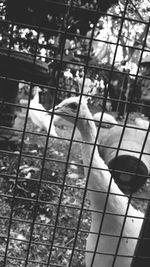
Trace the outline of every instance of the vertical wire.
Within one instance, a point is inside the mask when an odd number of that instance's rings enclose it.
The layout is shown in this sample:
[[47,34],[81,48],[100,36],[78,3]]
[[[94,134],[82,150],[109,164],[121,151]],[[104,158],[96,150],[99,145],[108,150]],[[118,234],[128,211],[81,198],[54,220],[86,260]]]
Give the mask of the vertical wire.
[[[121,144],[121,142],[125,128],[126,123],[125,122],[124,127],[122,133],[122,137],[120,139],[120,144],[118,146],[116,156],[117,158],[117,154],[119,153],[119,148]],[[105,213],[105,208],[104,211],[103,216]],[[98,244],[98,238],[97,240],[97,246]],[[99,237],[100,235],[101,230],[99,233]],[[143,144],[143,148],[144,150],[144,146]],[[96,250],[95,248],[95,252],[96,254]],[[91,267],[93,263],[94,262],[92,262]],[[127,122],[127,117],[126,120]],[[141,56],[142,58],[142,55]],[[131,101],[132,101],[132,100],[131,99]],[[146,140],[145,141],[146,143]],[[111,183],[111,182],[110,181],[110,183]],[[109,190],[108,191],[109,193]],[[130,202],[129,201],[129,203],[130,203]],[[127,208],[127,210],[128,210],[128,209]],[[104,216],[103,217],[104,219]],[[101,224],[101,226],[102,226],[102,225]]]
[[[25,135],[25,131],[27,120],[26,122],[27,119],[25,119],[25,125],[24,126],[23,135]],[[70,152],[71,148],[71,145],[70,148],[68,155],[68,161],[69,159]],[[21,149],[20,155],[20,159],[21,161],[22,148]],[[24,140],[24,136],[22,136],[22,142]],[[20,165],[19,160],[18,159],[19,166],[18,164],[18,169]],[[83,82],[82,89],[84,87],[84,83]],[[17,174],[18,176],[19,175],[18,171],[17,170]],[[18,183],[16,182],[17,180],[17,176],[16,176],[16,181],[14,182]],[[27,118],[27,116],[28,112],[27,111],[26,118]],[[15,193],[14,195],[14,201],[15,199]],[[8,239],[8,244],[9,242],[9,237]],[[36,56],[34,59],[36,60]],[[40,191],[40,187],[39,185],[39,189]],[[12,213],[13,215],[13,212],[11,209]],[[77,232],[79,229],[78,227]],[[95,146],[97,145],[95,144],[94,144]],[[66,162],[67,164],[69,163],[67,162]],[[11,227],[9,224],[10,228],[11,228]],[[85,74],[84,77],[85,79]],[[46,153],[46,148],[45,151]],[[65,174],[66,176],[66,171]],[[12,221],[12,216],[11,219]],[[33,225],[34,227],[34,222]],[[75,249],[75,244],[74,247]],[[70,263],[71,265],[71,260]],[[72,139],[71,141],[73,141]],[[31,89],[30,90],[31,92]],[[82,93],[81,94],[82,96]],[[75,130],[75,127],[74,128]],[[67,168],[66,169],[67,171]],[[41,172],[42,174],[42,171]],[[37,202],[38,204],[38,201]],[[35,217],[34,218],[35,220]],[[81,220],[81,217],[80,218]],[[76,236],[77,238],[77,235]],[[32,240],[32,237],[31,238]],[[31,245],[31,242],[30,243]],[[29,253],[29,250],[28,251]],[[27,261],[28,263],[28,260]]]
[[[50,124],[49,129],[47,135],[45,146],[44,150],[42,163],[40,175],[40,178],[38,182],[38,188],[36,196],[36,201],[34,206],[33,219],[31,224],[30,233],[29,245],[28,246],[26,258],[25,263],[25,267],[27,266],[30,252],[31,245],[32,243],[32,239],[34,228],[37,212],[38,206],[38,202],[41,186],[43,174],[45,161],[46,157],[46,153],[48,145],[49,139],[49,134],[52,122],[52,118]],[[40,34],[40,27],[39,25],[37,38],[36,45],[36,49],[34,55],[34,63],[36,62],[36,58],[38,43],[39,38]]]
[[[103,212],[99,229],[99,232],[97,236],[97,239],[94,251],[92,258],[92,260],[90,266],[91,267],[93,266],[94,261],[96,254],[96,253],[98,246],[99,240],[101,235],[102,229],[103,224],[105,215],[108,202],[109,195],[112,182],[113,178],[111,174],[111,177],[109,185],[107,192],[107,194],[104,207]],[[113,59],[111,71],[110,76],[112,75],[113,68],[115,61],[116,56],[119,43],[121,34],[122,32],[123,25],[126,13],[127,6],[128,4],[128,0],[126,2],[126,3],[123,15],[121,19],[121,23],[120,28],[116,45],[116,47]],[[100,129],[102,120],[102,118],[101,118],[99,126],[97,130],[97,134],[95,142],[97,141],[99,133],[100,133]],[[108,86],[106,98],[104,99],[106,99],[104,105],[106,102],[109,90],[109,86]],[[109,77],[109,85],[110,83],[111,77]],[[96,146],[96,144],[93,145]],[[119,147],[118,150],[119,152]],[[95,147],[94,148],[95,150]]]
[[[67,172],[68,165],[71,149],[73,141],[74,134],[75,132],[76,126],[75,124],[72,133],[71,140],[69,146],[68,151],[65,168],[64,173],[63,181],[62,184],[62,188],[60,193],[58,205],[54,228],[51,242],[51,246],[46,266],[48,267],[50,263],[51,259],[51,258],[53,247],[54,242],[56,233],[59,216],[61,205],[60,205],[61,203],[64,191],[65,184]],[[68,22],[71,10],[73,4],[73,0],[71,0],[69,5],[68,8],[66,16],[66,25],[64,33],[64,36],[62,46],[60,62],[61,66],[62,66],[63,59],[63,55],[65,44],[67,33],[68,26]],[[57,86],[57,90],[55,96],[54,103],[52,111],[52,116],[54,113],[54,107],[56,102],[57,94],[59,84],[59,80],[61,68],[60,66],[59,73]]]
[[[117,246],[114,257],[112,267],[114,267],[115,262],[117,257],[117,255],[121,241],[121,239],[123,235],[124,227],[125,227],[126,219],[128,216],[128,212],[129,208],[132,198],[132,192],[131,192],[128,198],[128,202],[125,215],[124,214],[124,218],[121,231],[120,234]],[[133,177],[137,175],[138,170],[140,163],[141,158],[144,151],[145,146],[148,136],[149,133],[148,130],[144,140],[141,150],[140,155],[138,159],[138,162],[136,170],[133,176]],[[142,218],[141,218],[142,220],[144,219]],[[136,217],[135,218],[136,220]]]
[[[141,229],[140,233],[136,247],[134,255],[132,262],[132,267],[137,267],[142,265],[139,264],[141,264],[148,267],[150,264],[150,257],[149,260],[144,258],[139,259],[141,258],[139,257],[143,255],[140,255],[143,248],[142,246],[144,246],[143,243],[148,241],[143,240],[143,238],[148,230],[149,228],[149,223],[150,205],[150,199],[149,202],[147,206],[145,214],[143,223]],[[147,26],[146,36],[143,45],[143,50],[146,43],[146,40],[148,33],[150,25],[150,20],[149,18],[149,22]],[[148,135],[150,130],[150,124],[147,130],[147,133],[145,138],[149,136]],[[145,248],[147,248],[148,243],[144,243],[146,244]],[[147,261],[145,262],[144,260],[148,260],[148,263]],[[145,252],[144,249],[143,252]],[[150,242],[150,239],[148,239],[149,240]],[[141,259],[141,263],[140,261]]]
[[[122,225],[122,229],[121,230],[119,239],[116,250],[115,255],[113,262],[113,263],[112,267],[114,267],[114,266],[116,259],[120,244],[122,236],[123,236],[123,232],[126,221],[126,219],[128,215],[129,206],[131,202],[132,198],[132,191],[129,196],[129,198],[127,206],[126,212],[124,216],[124,220]],[[146,144],[149,133],[150,126],[149,129],[147,131],[143,144],[141,149],[139,159],[138,157],[138,162],[135,173],[134,173],[133,177],[137,175],[138,170],[140,163],[141,158],[144,151],[145,145]],[[144,219],[142,218],[141,218],[142,220]]]
[[[10,235],[11,227],[13,218],[13,214],[15,202],[15,199],[17,187],[18,178],[19,174],[19,170],[21,161],[21,157],[23,148],[23,143],[25,134],[25,130],[27,122],[27,119],[28,115],[26,114],[25,122],[24,125],[23,134],[21,140],[20,147],[20,151],[18,159],[18,164],[16,172],[16,177],[14,185],[14,191],[11,204],[11,210],[9,218],[8,232],[7,237],[6,250],[5,248],[4,261],[3,260],[4,267],[6,265],[8,249],[9,245]],[[12,39],[14,23],[12,23],[13,26],[11,32],[11,39]],[[9,53],[11,48],[11,43],[12,43],[10,39],[9,49]],[[8,79],[8,77],[5,78]]]
[[135,251],[133,260],[132,261],[131,267],[141,267],[142,265],[145,267],[149,267],[150,265],[149,245],[150,245],[150,209],[150,199],[147,207],[143,224],[141,230],[140,234]]
[[[70,141],[68,156],[66,162],[66,168],[65,172],[66,174],[68,163],[71,147],[73,142],[73,139],[75,131],[78,118],[80,105],[81,103],[82,95],[84,87],[84,83],[86,75],[87,69],[87,64],[85,67],[85,73],[83,79],[81,91],[79,100],[79,104],[77,112],[75,119],[74,127],[73,128],[72,135],[70,139]],[[88,49],[87,63],[88,61],[88,60],[90,53],[92,42],[92,38],[90,40],[89,51]],[[75,247],[75,241],[74,243],[74,248],[73,246],[71,257],[70,262],[68,267],[70,266],[72,259]],[[86,190],[87,186],[86,185],[84,192],[83,200],[82,205],[84,205],[84,201],[86,194]],[[79,214],[79,222],[78,226],[79,225],[81,220],[81,216]],[[93,27],[92,33],[92,37],[94,34],[94,31],[95,27]],[[82,216],[83,207],[79,210],[81,210],[81,214]],[[78,229],[77,231],[75,240],[77,237]],[[96,27],[96,23],[94,23],[95,25]]]
[[[84,189],[80,211],[78,218],[77,226],[76,228],[76,232],[74,238],[73,246],[72,251],[70,258],[68,267],[70,267],[73,257],[76,244],[79,230],[80,230],[80,225],[82,217],[83,209],[84,209],[84,205],[86,197],[87,187],[88,187],[88,183],[90,172],[91,171],[89,171],[86,178],[86,182],[84,188]],[[79,109],[81,104],[82,96],[84,88],[84,84],[88,67],[88,62],[90,55],[92,44],[94,34],[96,25],[96,20],[95,20],[92,31],[90,39],[88,52],[86,62],[84,69],[84,75],[83,79],[82,86],[81,90],[79,103],[78,110],[76,118],[76,122],[74,123],[77,123],[77,121],[79,113]],[[93,154],[94,156],[94,151],[93,149],[90,161],[90,166],[89,164],[88,168],[91,169]],[[99,9],[99,5],[98,3],[97,12]],[[82,144],[82,141],[81,142]]]
[[[38,182],[38,187],[36,195],[36,200],[34,206],[33,215],[33,219],[31,223],[30,230],[30,236],[29,240],[28,245],[26,256],[25,263],[25,267],[27,266],[30,253],[31,243],[32,245],[32,239],[34,228],[37,212],[38,206],[38,202],[40,191],[42,181],[44,165],[46,153],[46,151],[48,144],[48,137],[47,135],[47,139],[46,141],[44,150],[42,163],[40,175],[40,178]],[[38,44],[40,33],[40,27],[39,25],[38,30],[36,42],[34,57],[34,64],[36,63],[36,59]],[[31,91],[31,87],[30,85],[30,91],[29,102],[30,104]],[[28,105],[28,109],[27,111],[29,112],[30,107]]]
[[[22,156],[23,146],[24,139],[26,131],[26,128],[28,117],[30,103],[31,93],[31,87],[30,85],[29,99],[26,113],[24,127],[22,133],[23,133],[22,135],[20,147],[20,153],[18,159],[18,165],[17,169],[16,173],[17,172],[15,181],[14,190],[11,207],[10,221],[8,229],[8,241],[6,247],[4,261],[4,265],[5,267],[7,256],[7,254],[9,242],[11,227],[13,218],[11,217],[13,217],[13,213],[15,201],[15,198],[17,187],[18,178],[19,174],[19,170]],[[39,33],[41,33],[38,31],[37,39],[36,44],[36,52],[37,50],[37,46],[39,37]],[[33,63],[35,64],[36,60],[36,53],[35,51],[34,59]],[[28,254],[29,248],[27,251],[27,256]],[[13,35],[13,30],[12,33]]]
[[[111,179],[109,185],[105,202],[105,205],[103,211],[101,222],[99,229],[99,231],[96,244],[95,247],[94,252],[92,251],[93,254],[91,263],[90,267],[94,266],[93,265],[99,240],[101,234],[102,228],[103,223],[107,206],[109,194],[112,181],[113,177],[111,175]],[[121,22],[121,24],[118,36],[116,47],[114,54],[112,65],[112,66],[109,78],[109,82],[110,84],[111,76],[113,71],[113,67],[114,65],[117,52],[119,41],[120,41],[119,38],[121,34],[124,20],[126,12],[126,8],[124,11],[124,13]],[[109,90],[109,85],[108,87],[105,99],[103,106],[103,110],[99,125],[98,130],[97,128],[97,133],[94,144],[91,159],[93,158],[94,153],[96,146],[96,142],[97,142],[100,131],[100,129],[102,121],[102,117],[104,113],[104,108],[106,104],[108,94]],[[87,174],[88,178],[90,174],[90,168],[92,164],[92,159],[89,166],[88,176]],[[126,7],[127,9],[127,4],[128,0],[126,2]]]
[[[94,144],[92,153],[90,162],[89,167],[88,174],[87,175],[87,179],[85,187],[86,190],[87,188],[87,186],[90,173],[92,162],[93,157],[96,145],[96,144],[98,137],[98,133],[97,131],[97,136],[96,136]],[[84,204],[85,195],[84,194],[83,198],[82,206]],[[116,49],[114,57],[114,61],[115,60],[115,56],[117,52],[117,47]],[[82,216],[82,211],[83,207],[81,206],[81,214]],[[81,221],[81,216],[80,219]],[[102,118],[101,119],[102,121]]]
[[[23,147],[25,134],[26,133],[25,131],[27,123],[28,117],[28,113],[29,111],[27,110],[25,118],[24,127],[23,126],[22,136],[20,144],[20,151],[18,159],[18,164],[16,172],[16,177],[14,185],[14,191],[11,204],[11,212],[9,218],[8,235],[7,239],[8,239],[5,252],[4,261],[4,265],[5,267],[7,256],[8,248],[10,236],[11,227],[13,219],[13,215],[15,202],[15,198],[17,189],[17,185],[19,176],[19,171],[22,155],[23,151]],[[28,110],[29,108],[29,101],[28,103]],[[29,91],[31,92],[31,90]],[[31,95],[31,93],[29,94]]]
[[[123,129],[122,134],[120,138],[120,143],[119,143],[116,155],[115,159],[117,157],[119,150],[119,148],[121,144],[121,142],[125,128],[126,123],[129,115],[129,111],[126,117],[126,120],[125,120]],[[134,88],[131,100],[130,102],[132,102],[132,99],[134,95],[135,90],[135,86]],[[141,60],[142,58],[142,53],[141,55]],[[147,28],[147,32],[148,34],[148,30]],[[137,77],[136,75],[136,79],[137,81]],[[145,40],[146,42],[146,37]],[[139,67],[138,70],[139,72]],[[136,85],[136,80],[135,83]],[[130,203],[129,201],[128,204]]]
[[[146,46],[146,41],[149,30],[150,20],[149,21],[148,25],[147,23],[147,28],[143,44],[143,46],[142,48],[140,57],[137,71],[134,86],[135,84],[133,91],[130,102],[129,103],[130,106],[132,103],[133,98],[136,87],[135,88],[137,80],[139,71],[140,65],[142,58],[144,50],[145,44]],[[129,210],[129,206],[131,202],[132,198],[132,193],[133,195],[132,191],[129,196],[129,198],[127,206],[126,212],[123,223],[120,236],[119,240],[115,254],[115,256],[114,258],[112,267],[114,267],[114,266],[116,259],[120,244],[122,235],[123,235],[123,232],[127,216],[128,210]],[[140,160],[142,156],[142,154],[144,150],[145,145],[148,135],[148,130],[144,140],[143,145],[141,150],[140,155],[138,162],[138,164],[136,170],[135,175],[137,174],[140,162]],[[124,124],[123,131],[124,133],[125,129],[125,125],[126,126],[129,115],[129,111],[128,110]]]

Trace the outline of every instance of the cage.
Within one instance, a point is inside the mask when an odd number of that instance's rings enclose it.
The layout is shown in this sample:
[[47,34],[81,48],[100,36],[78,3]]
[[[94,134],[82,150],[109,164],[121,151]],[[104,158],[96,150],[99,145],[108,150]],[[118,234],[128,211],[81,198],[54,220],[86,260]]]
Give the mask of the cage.
[[150,2],[146,0],[114,0],[108,1],[62,0],[3,0],[0,4],[0,141],[0,220],[1,224],[0,237],[0,266],[5,267],[42,267],[46,266],[69,267],[117,267],[124,266],[129,267],[150,266],[149,246],[150,242],[150,206],[149,201],[150,197],[150,151],[149,120],[150,114],[149,69],[150,63],[149,22]]

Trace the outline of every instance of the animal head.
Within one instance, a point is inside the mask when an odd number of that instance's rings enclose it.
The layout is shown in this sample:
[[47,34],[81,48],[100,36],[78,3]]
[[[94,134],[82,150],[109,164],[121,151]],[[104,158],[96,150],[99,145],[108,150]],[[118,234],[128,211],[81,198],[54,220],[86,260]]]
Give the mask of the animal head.
[[54,124],[62,124],[68,126],[69,126],[71,122],[73,125],[75,121],[77,116],[78,116],[78,121],[77,125],[79,129],[80,124],[86,119],[92,119],[92,116],[89,110],[87,105],[87,101],[88,99],[82,96],[81,100],[80,102],[80,97],[71,97],[62,101],[58,106],[56,106],[54,110],[54,111],[58,114],[54,116]]
[[40,93],[41,91],[42,93],[42,89],[40,87],[36,86],[34,86],[32,90],[32,95],[34,96]]

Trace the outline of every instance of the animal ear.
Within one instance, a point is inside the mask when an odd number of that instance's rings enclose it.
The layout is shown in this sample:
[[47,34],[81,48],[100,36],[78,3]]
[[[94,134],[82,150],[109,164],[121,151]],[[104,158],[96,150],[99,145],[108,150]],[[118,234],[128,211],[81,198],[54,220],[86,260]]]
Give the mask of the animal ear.
[[89,96],[84,96],[83,94],[82,98],[82,100],[83,98],[86,103],[87,105],[88,103],[88,102],[91,97]]

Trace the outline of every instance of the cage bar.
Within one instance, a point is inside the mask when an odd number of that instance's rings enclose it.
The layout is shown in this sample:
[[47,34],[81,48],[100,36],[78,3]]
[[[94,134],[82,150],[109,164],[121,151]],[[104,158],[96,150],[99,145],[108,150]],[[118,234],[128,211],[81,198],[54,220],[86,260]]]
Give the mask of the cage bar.
[[[5,0],[0,4],[0,119],[0,222],[1,226],[0,235],[0,266],[9,267],[35,267],[51,266],[64,267],[85,266],[86,255],[91,252],[92,256],[90,264],[86,263],[87,267],[98,267],[95,260],[98,256],[102,259],[111,258],[111,263],[109,267],[115,267],[119,258],[131,261],[131,267],[150,266],[149,250],[150,236],[149,226],[150,214],[149,192],[150,188],[150,153],[149,149],[150,141],[149,130],[150,106],[150,98],[148,93],[149,79],[148,70],[150,65],[149,54],[149,19],[145,14],[149,14],[150,6],[144,6],[141,1],[128,0],[124,1],[119,0],[103,1],[66,0],[62,1],[44,0],[37,1]],[[80,108],[83,98],[88,99],[87,103],[91,113],[102,112],[98,119],[88,119],[95,122],[97,131],[96,135],[92,142],[82,141],[76,128],[79,118],[81,123],[85,121],[85,117],[80,117]],[[55,108],[61,101],[75,96],[79,96],[79,106],[75,117],[70,114],[63,114],[66,120],[74,120],[73,129],[66,126],[60,126],[56,129],[58,136],[51,135],[54,119],[57,114]],[[127,242],[131,240],[137,241],[135,252],[130,255],[120,254],[121,241],[126,238],[124,228],[128,220],[144,220],[138,237],[129,236]],[[91,189],[88,185],[91,173],[100,171],[106,174],[111,174],[110,182],[107,190],[100,188]],[[108,208],[110,197],[118,199],[126,199],[126,209],[125,214],[120,214],[117,210],[113,212]],[[119,234],[105,231],[105,223],[107,217],[122,221]],[[103,196],[105,200],[103,209],[91,207],[86,195],[94,193]],[[126,132],[130,133],[134,132],[138,133],[141,144],[139,151],[131,143],[127,146],[123,146]],[[49,116],[48,127],[43,129],[33,123],[31,116],[31,111],[39,117]],[[108,169],[92,166],[94,154],[98,147],[101,158],[108,164]],[[106,238],[111,240],[118,239],[113,249],[107,251],[99,250],[99,242]],[[80,148],[82,144],[93,147],[89,162],[86,166],[83,160]],[[108,141],[104,142],[105,138],[111,133],[111,129],[121,129],[120,137],[111,147]],[[97,231],[90,231],[91,219],[91,213],[101,217],[101,222]],[[86,241],[89,234],[97,236],[94,252],[86,249]],[[142,211],[144,217],[128,214],[130,204]],[[41,88],[38,97],[38,108],[31,106],[35,88]],[[126,166],[122,169],[118,156],[126,154]],[[105,156],[107,151],[114,153],[113,161],[107,163]],[[118,194],[111,191],[114,180],[120,190]],[[116,122],[104,121],[106,113],[112,116]],[[141,161],[146,172],[140,173]],[[136,161],[130,161],[133,154]],[[144,68],[148,71],[142,72],[140,68]],[[84,168],[89,170],[85,176]],[[138,177],[141,182],[136,186]],[[134,190],[131,185],[135,184]]]

